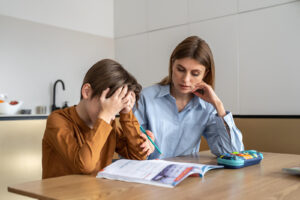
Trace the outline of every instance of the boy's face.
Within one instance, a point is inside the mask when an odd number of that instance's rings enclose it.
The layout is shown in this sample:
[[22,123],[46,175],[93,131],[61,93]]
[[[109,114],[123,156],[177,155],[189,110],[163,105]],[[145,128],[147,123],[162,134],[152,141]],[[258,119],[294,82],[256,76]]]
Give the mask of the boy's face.
[[93,127],[93,126],[97,120],[101,109],[101,102],[99,94],[93,97],[92,98],[93,91],[89,83],[87,83],[83,85],[81,90],[82,98],[79,104],[80,108],[81,108],[79,112],[81,113],[81,117],[89,127]]
[[100,110],[100,97],[96,96],[93,98],[89,97],[87,100],[87,105],[86,103],[87,107],[86,105],[87,109],[87,112],[92,123],[93,124],[97,121]]

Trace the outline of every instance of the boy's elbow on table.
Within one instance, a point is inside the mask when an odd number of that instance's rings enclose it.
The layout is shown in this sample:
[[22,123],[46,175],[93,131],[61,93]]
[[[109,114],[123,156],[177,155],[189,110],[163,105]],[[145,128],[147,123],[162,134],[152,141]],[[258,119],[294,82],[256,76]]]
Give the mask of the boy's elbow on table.
[[95,170],[96,166],[96,162],[93,162],[92,159],[87,158],[83,159],[78,158],[78,159],[79,160],[75,161],[75,165],[77,165],[79,170],[82,174],[90,174]]

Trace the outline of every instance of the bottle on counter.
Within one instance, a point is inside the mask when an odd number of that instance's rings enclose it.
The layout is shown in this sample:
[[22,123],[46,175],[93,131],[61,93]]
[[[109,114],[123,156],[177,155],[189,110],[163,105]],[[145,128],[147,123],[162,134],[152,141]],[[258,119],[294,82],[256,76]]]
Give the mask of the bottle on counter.
[[63,107],[62,106],[63,109],[69,107],[67,103],[67,101],[65,101]]

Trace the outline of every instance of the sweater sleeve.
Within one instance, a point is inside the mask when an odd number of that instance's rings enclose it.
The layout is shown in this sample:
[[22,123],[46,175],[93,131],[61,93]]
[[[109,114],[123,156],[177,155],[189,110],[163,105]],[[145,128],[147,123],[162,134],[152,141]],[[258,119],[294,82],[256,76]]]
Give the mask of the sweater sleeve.
[[120,122],[121,128],[115,128],[116,133],[117,137],[117,141],[116,152],[120,154],[121,156],[126,158],[139,160],[143,160],[147,158],[146,153],[141,150],[143,149],[139,146],[144,142],[144,140],[140,135],[140,129],[139,124],[131,110],[128,114],[120,114]]
[[85,138],[81,138],[84,136],[80,132],[79,128],[63,116],[58,113],[53,113],[48,117],[47,124],[43,140],[48,143],[67,164],[71,169],[76,169],[76,171],[79,171],[84,174],[89,174],[94,170],[96,165],[99,160],[101,151],[112,129],[111,125],[106,123],[104,120],[100,119],[95,123],[94,128],[90,130],[86,135],[85,133]]

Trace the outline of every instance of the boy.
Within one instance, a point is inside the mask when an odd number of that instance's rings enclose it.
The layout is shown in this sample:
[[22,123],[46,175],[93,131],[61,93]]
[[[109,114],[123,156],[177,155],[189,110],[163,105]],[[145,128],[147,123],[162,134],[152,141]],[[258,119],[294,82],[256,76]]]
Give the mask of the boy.
[[[72,174],[83,174],[96,175],[98,171],[111,163],[113,155],[115,151],[125,158],[143,160],[154,151],[154,148],[145,135],[140,132],[139,124],[131,110],[135,103],[139,98],[141,87],[133,76],[128,73],[119,63],[109,59],[105,59],[98,62],[89,69],[85,76],[81,89],[81,99],[78,105],[71,107],[54,111],[49,116],[47,120],[47,124],[42,143],[42,164],[43,170],[42,175],[42,179]],[[120,113],[120,122],[118,126],[115,122],[115,115]],[[146,133],[154,140],[153,134],[149,131]]]

